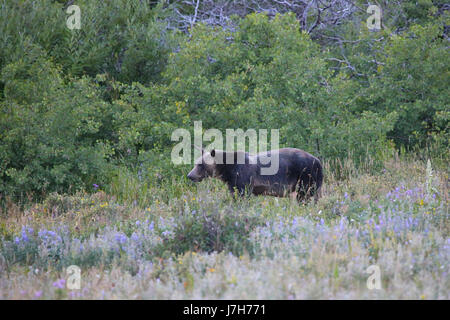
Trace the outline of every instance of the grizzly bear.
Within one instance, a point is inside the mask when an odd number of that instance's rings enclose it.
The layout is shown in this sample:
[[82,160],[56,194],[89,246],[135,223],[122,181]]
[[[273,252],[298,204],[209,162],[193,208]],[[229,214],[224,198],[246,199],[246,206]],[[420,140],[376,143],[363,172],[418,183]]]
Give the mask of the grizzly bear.
[[[235,152],[227,152],[213,149],[209,153],[202,149],[202,156],[196,160],[194,167],[187,176],[191,181],[198,182],[207,177],[217,177],[227,184],[230,191],[234,196],[236,191],[240,197],[246,194],[263,195],[269,195],[278,197],[295,196],[299,202],[309,200],[312,195],[317,203],[323,180],[322,166],[319,159],[302,150],[293,148],[283,148],[278,150],[273,150],[252,155],[246,152],[239,151]],[[262,174],[263,169],[269,166],[267,161],[276,157],[278,166],[272,174]]]

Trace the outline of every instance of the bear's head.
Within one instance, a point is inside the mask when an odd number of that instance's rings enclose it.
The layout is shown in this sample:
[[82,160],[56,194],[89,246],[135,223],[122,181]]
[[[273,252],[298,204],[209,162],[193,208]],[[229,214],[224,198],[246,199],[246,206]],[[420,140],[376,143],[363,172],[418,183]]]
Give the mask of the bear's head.
[[216,159],[217,153],[215,149],[214,149],[209,152],[207,152],[202,149],[202,156],[196,159],[194,167],[188,174],[187,177],[191,180],[195,182],[199,182],[208,177],[214,177],[216,174]]

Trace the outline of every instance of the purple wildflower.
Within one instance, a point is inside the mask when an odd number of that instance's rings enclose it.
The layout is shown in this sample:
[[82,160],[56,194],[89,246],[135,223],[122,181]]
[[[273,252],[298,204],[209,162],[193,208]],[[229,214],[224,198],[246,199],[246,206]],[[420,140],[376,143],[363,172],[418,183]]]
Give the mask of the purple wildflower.
[[60,279],[56,281],[53,284],[53,286],[57,288],[62,289],[65,287],[65,281],[64,279]]
[[139,240],[139,235],[137,233],[133,232],[132,236],[131,234],[131,239],[136,242]]
[[167,231],[163,231],[162,234],[164,237],[169,236],[170,235],[170,231],[166,230]]
[[117,233],[115,236],[115,240],[120,244],[124,244],[127,240],[126,234],[125,236],[123,233]]

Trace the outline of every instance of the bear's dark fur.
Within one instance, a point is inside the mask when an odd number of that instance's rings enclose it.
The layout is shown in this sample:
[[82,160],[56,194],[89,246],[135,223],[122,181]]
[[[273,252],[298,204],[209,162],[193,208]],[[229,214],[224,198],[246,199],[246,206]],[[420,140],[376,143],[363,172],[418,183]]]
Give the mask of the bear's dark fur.
[[[237,193],[242,196],[247,192],[256,195],[270,195],[280,197],[284,197],[290,195],[296,195],[298,201],[308,200],[312,195],[317,202],[319,195],[323,180],[322,166],[319,159],[306,152],[299,149],[291,148],[285,148],[281,149],[251,155],[240,151],[231,153],[217,150],[211,150],[211,152],[202,152],[202,157],[198,159],[192,171],[188,174],[188,178],[196,182],[200,181],[207,177],[217,177],[226,183],[233,194]],[[261,158],[265,156],[272,157],[276,151],[278,153],[279,165],[277,172],[271,175],[265,175],[261,174],[261,169],[270,167],[270,163],[266,165],[262,164]],[[238,161],[239,157],[246,160],[241,165]],[[234,161],[227,161],[227,156],[234,159]]]

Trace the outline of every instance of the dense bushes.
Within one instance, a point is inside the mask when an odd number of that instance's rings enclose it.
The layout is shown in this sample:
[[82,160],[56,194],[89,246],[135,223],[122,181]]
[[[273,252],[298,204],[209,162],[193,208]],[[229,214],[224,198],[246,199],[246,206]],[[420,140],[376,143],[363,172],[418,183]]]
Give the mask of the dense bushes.
[[115,139],[109,134],[112,130],[110,121],[112,110],[109,104],[99,98],[98,87],[89,78],[69,79],[65,82],[58,70],[38,47],[30,45],[23,56],[16,62],[6,65],[1,72],[4,85],[5,100],[1,102],[0,133],[2,138],[0,146],[1,188],[3,194],[23,196],[27,193],[57,191],[74,191],[90,184],[104,182],[109,165],[107,161],[113,153],[111,143]]
[[399,144],[410,146],[417,145],[424,145],[428,142],[439,142],[443,152],[448,149],[449,93],[448,89],[450,70],[450,62],[448,50],[445,45],[448,41],[441,38],[442,30],[438,25],[428,24],[424,26],[414,26],[403,35],[393,37],[386,43],[384,64],[380,68],[379,76],[373,78],[369,97],[372,109],[378,108],[379,111],[389,112],[394,110],[399,114],[399,118],[389,135]]
[[[192,126],[193,120],[203,120],[203,128],[217,128],[221,130],[228,128],[280,129],[281,145],[299,146],[324,158],[344,158],[350,154],[356,159],[363,160],[369,155],[379,160],[386,149],[385,135],[392,127],[396,117],[395,112],[382,115],[371,112],[353,114],[341,100],[352,99],[339,92],[339,83],[335,84],[317,45],[312,42],[307,35],[298,31],[298,25],[293,15],[278,16],[272,20],[263,15],[250,15],[242,21],[238,30],[234,33],[217,29],[212,31],[203,25],[193,30],[191,37],[180,44],[180,51],[171,55],[164,76],[165,84],[149,88],[143,88],[121,98],[132,102],[139,119],[137,127],[141,134],[133,135],[132,144],[142,144],[158,136],[163,139],[153,142],[164,147],[170,145],[170,132],[177,127]],[[156,145],[147,145],[150,149]]]
[[[171,134],[176,128],[193,128],[193,121],[202,120],[204,128],[280,129],[280,145],[302,148],[330,161],[351,157],[357,164],[368,160],[377,165],[394,146],[419,147],[435,144],[435,155],[448,157],[448,88],[449,59],[444,30],[445,10],[438,18],[431,2],[425,1],[422,11],[403,6],[401,11],[416,17],[406,23],[387,18],[384,30],[372,34],[353,19],[328,31],[356,37],[355,41],[341,42],[339,46],[313,40],[303,32],[294,14],[278,15],[272,19],[263,14],[252,14],[237,20],[235,29],[214,28],[199,24],[192,28],[189,35],[174,31],[165,24],[165,16],[170,8],[141,1],[78,2],[82,12],[82,29],[70,31],[65,25],[66,15],[63,4],[53,1],[3,1],[0,6],[0,194],[2,198],[41,194],[53,191],[70,192],[83,188],[90,190],[93,184],[106,185],[124,170],[129,170],[148,184],[157,183],[158,179],[179,176],[183,170],[170,164]],[[333,59],[337,51],[345,55],[345,60]]]
[[173,35],[166,32],[163,24],[157,21],[157,15],[160,11],[159,7],[154,8],[145,1],[126,1],[118,0],[102,2],[82,1],[77,1],[77,5],[81,8],[81,29],[69,30],[66,26],[66,20],[69,15],[65,13],[66,6],[50,0],[38,1],[22,1],[2,0],[0,11],[1,20],[0,25],[0,67],[14,60],[26,50],[23,46],[28,38],[35,44],[43,48],[66,73],[73,76],[87,75],[94,77],[100,73],[107,73],[113,75],[117,80],[129,83],[136,81],[143,83],[159,80],[159,73],[163,70]]

